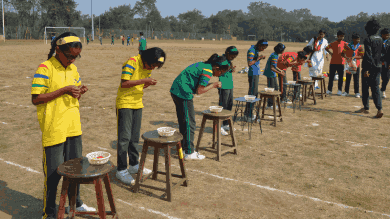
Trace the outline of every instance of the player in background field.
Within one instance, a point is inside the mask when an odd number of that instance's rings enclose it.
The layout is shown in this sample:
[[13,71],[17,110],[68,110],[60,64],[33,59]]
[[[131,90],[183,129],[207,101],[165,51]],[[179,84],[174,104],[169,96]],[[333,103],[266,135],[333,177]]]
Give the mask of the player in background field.
[[[257,45],[251,45],[247,53],[247,60],[249,68],[248,76],[248,80],[249,86],[248,95],[253,95],[257,97],[258,95],[258,86],[260,71],[260,61],[261,59],[265,59],[265,56],[261,55],[259,55],[259,52],[264,51],[268,46],[268,41],[263,39],[261,39],[255,44]],[[254,105],[254,103],[248,103],[246,104],[245,113],[245,117],[248,117],[251,113],[253,109]],[[253,115],[251,119],[255,121],[255,115]]]
[[[327,46],[325,50],[332,56],[330,63],[329,72],[329,78],[327,94],[332,94],[333,83],[336,72],[337,72],[339,77],[338,82],[338,90],[337,95],[342,95],[343,78],[344,74],[344,68],[345,60],[343,56],[341,54],[347,44],[345,41],[343,41],[345,34],[343,31],[338,31],[337,34],[337,40]],[[332,49],[332,52],[329,51],[329,49]]]
[[354,88],[355,96],[356,98],[360,98],[359,88],[360,66],[360,61],[364,54],[363,48],[360,44],[360,38],[359,34],[353,33],[352,38],[353,42],[346,44],[344,49],[342,53],[342,55],[346,60],[347,63],[349,63],[353,60],[355,60],[357,69],[355,74],[350,74],[352,73],[350,71],[346,71],[346,73],[345,92],[342,93],[342,96],[346,96],[349,95],[349,90],[351,79],[353,76],[354,84]]
[[[81,85],[81,79],[76,67],[73,63],[80,55],[82,48],[82,43],[75,33],[67,32],[55,38],[51,43],[51,48],[48,56],[48,60],[40,64],[33,78],[31,91],[32,97],[32,102],[37,108],[37,114],[42,134],[44,185],[43,214],[42,219],[54,219],[56,216],[56,200],[57,188],[60,181],[61,177],[56,170],[63,162],[73,159],[82,157],[82,136],[79,107],[79,98],[88,90],[87,86]],[[80,197],[80,185],[77,186],[76,207],[76,211],[95,211],[97,210],[84,204]],[[72,197],[68,190],[68,198]]]
[[381,73],[382,83],[381,90],[382,94],[382,98],[386,98],[386,94],[385,93],[387,85],[389,81],[390,75],[390,49],[390,43],[388,39],[389,39],[390,35],[389,29],[385,28],[382,31],[381,29],[381,34],[383,42],[382,55],[381,53],[382,68]]
[[143,35],[143,32],[140,32],[139,49],[138,47],[139,53],[140,54],[142,54],[143,51],[147,49],[147,44],[146,40]]

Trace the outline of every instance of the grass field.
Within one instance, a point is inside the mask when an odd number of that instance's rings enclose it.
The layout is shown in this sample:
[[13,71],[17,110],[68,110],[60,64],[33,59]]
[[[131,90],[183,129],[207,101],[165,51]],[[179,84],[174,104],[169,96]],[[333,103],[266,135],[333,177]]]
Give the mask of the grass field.
[[[142,188],[141,193],[133,193],[130,186],[122,185],[115,177],[115,171],[109,174],[119,218],[386,218],[390,217],[389,200],[389,130],[390,106],[389,99],[383,99],[384,118],[372,119],[377,111],[372,101],[369,115],[355,115],[351,113],[362,106],[361,100],[352,96],[345,97],[333,95],[317,101],[317,106],[308,101],[303,110],[294,112],[291,108],[282,109],[283,122],[278,122],[275,128],[270,121],[262,121],[263,135],[257,125],[253,127],[251,141],[247,132],[236,125],[236,134],[239,155],[225,154],[220,162],[215,161],[216,155],[201,149],[212,145],[211,122],[207,122],[208,131],[203,136],[200,152],[206,156],[206,160],[185,162],[190,181],[188,187],[179,187],[173,190],[172,203],[157,198],[163,192]],[[39,64],[46,60],[50,47],[42,42],[8,41],[0,45],[0,218],[40,218],[43,206],[43,180],[41,135],[36,113],[36,107],[32,105],[30,95],[32,78]],[[139,53],[136,46],[123,46],[117,39],[114,46],[109,45],[110,41],[105,39],[102,47],[97,39],[88,45],[83,44],[82,58],[76,62],[83,83],[90,89],[80,100],[80,110],[83,135],[83,156],[92,151],[105,150],[112,154],[110,161],[116,165],[116,133],[115,99],[120,80],[122,62]],[[214,53],[222,54],[227,46],[235,45],[240,53],[233,63],[239,68],[246,66],[246,51],[255,42],[241,41],[189,41],[157,40],[148,42],[148,47],[160,46],[167,54],[166,63],[163,68],[152,72],[152,77],[158,80],[157,85],[146,88],[143,100],[144,104],[141,134],[167,125],[177,127],[177,120],[174,105],[169,93],[170,86],[175,78],[184,68],[193,63],[206,60]],[[194,99],[197,127],[195,138],[196,143],[202,117],[201,112],[210,106],[218,104],[218,91],[214,89]],[[234,97],[246,96],[248,88],[247,75],[234,73]],[[94,185],[81,185],[81,196],[84,202],[90,206],[97,207]],[[300,51],[306,44],[286,43],[287,51]],[[159,176],[160,182],[147,181],[146,184],[164,187],[165,177]],[[174,174],[179,172],[179,161],[175,156],[172,160]],[[266,77],[260,76],[259,91],[266,87]],[[276,42],[271,42],[264,54],[269,57]],[[151,169],[153,156],[148,155],[146,166]],[[302,68],[302,76],[308,76],[308,68]],[[334,82],[333,93],[337,93],[337,81]],[[287,79],[292,80],[292,72],[288,70]],[[325,61],[324,71],[328,71],[329,62]],[[221,141],[228,142],[230,136],[224,136]],[[109,209],[108,202],[105,198],[105,207]],[[353,95],[353,84],[349,92]],[[139,151],[143,142],[140,138]],[[59,185],[57,202],[59,204]]]

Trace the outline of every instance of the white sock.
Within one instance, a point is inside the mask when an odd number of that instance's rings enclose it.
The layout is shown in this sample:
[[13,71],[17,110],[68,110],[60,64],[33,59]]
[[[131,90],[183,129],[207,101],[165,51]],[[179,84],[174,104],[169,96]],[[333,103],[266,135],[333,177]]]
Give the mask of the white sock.
[[315,87],[318,87],[318,81],[316,79],[315,83]]

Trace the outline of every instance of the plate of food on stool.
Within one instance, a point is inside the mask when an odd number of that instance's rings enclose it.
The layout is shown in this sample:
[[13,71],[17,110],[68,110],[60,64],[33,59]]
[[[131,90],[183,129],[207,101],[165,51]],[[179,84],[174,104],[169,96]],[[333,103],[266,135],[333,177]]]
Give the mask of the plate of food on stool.
[[103,151],[95,151],[97,152],[92,152],[86,155],[90,164],[95,165],[101,165],[107,163],[111,155],[110,153]]

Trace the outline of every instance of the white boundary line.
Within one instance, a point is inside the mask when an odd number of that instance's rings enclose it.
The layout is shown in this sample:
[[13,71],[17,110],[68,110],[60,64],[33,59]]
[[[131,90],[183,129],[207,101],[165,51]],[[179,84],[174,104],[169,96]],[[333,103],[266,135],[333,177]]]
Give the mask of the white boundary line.
[[21,165],[14,163],[10,161],[7,161],[1,158],[0,159],[0,160],[8,164],[19,167],[28,171],[31,172],[42,174],[44,172],[41,172],[34,170],[33,169],[29,167],[25,167]]
[[[174,217],[164,213],[150,209],[143,207],[138,207],[139,209],[146,210],[152,213],[157,214],[170,219],[179,219],[181,218]],[[115,199],[118,201],[134,207],[136,207],[133,204],[126,202],[120,199]]]

